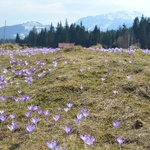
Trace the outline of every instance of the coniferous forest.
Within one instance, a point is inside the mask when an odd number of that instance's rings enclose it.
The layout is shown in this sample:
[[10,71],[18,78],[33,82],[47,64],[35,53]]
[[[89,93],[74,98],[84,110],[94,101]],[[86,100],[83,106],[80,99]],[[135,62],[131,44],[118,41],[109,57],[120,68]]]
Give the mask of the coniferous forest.
[[139,47],[143,49],[150,49],[150,18],[147,18],[143,16],[140,18],[136,17],[133,22],[133,23],[132,27],[128,28],[127,28],[125,24],[121,25],[118,30],[113,30],[101,31],[101,29],[96,26],[94,28],[92,31],[87,30],[82,24],[82,22],[78,25],[74,24],[74,23],[70,25],[68,24],[67,19],[65,24],[64,27],[60,21],[55,28],[51,23],[50,28],[48,31],[46,28],[41,30],[40,32],[37,32],[36,28],[34,27],[30,32],[28,36],[24,39],[20,39],[19,34],[17,34],[15,41],[16,43],[21,44],[25,44],[31,47],[50,47],[54,48],[58,47],[58,43],[64,42],[75,43],[75,45],[80,45],[84,47],[89,47],[93,45],[100,44],[105,48],[109,48],[118,47],[127,48],[130,46],[134,45]]

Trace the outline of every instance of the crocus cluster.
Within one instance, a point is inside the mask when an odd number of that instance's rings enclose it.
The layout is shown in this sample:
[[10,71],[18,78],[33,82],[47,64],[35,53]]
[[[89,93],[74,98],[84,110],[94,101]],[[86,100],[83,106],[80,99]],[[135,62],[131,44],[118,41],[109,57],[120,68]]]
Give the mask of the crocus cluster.
[[[30,66],[30,61],[25,61],[27,60],[22,59],[24,56],[31,57],[36,54],[38,53],[47,55],[48,53],[52,53],[56,52],[61,49],[42,48],[40,49],[26,48],[28,49],[20,50],[14,50],[10,51],[6,50],[5,52],[0,52],[0,56],[1,55],[9,54],[10,58],[10,69],[6,68],[2,69],[2,75],[0,75],[0,90],[2,93],[0,97],[0,102],[7,102],[7,99],[14,100],[15,102],[26,101],[30,99],[30,96],[23,94],[27,91],[22,91],[20,84],[22,84],[22,81],[18,81],[14,82],[15,78],[20,79],[20,78],[29,85],[28,85],[26,85],[31,87],[30,84],[33,84],[33,81],[36,81],[36,79],[40,79],[44,77],[49,72],[51,72],[57,70],[58,66],[61,65],[59,59],[60,61],[61,56],[55,57],[52,61],[52,66],[47,66],[46,60],[46,62],[42,60],[37,60],[35,64],[38,66]],[[29,121],[27,126],[26,124],[26,129],[29,133],[30,136],[35,129],[36,129],[37,125],[42,119],[36,116],[39,115],[43,116],[42,115],[46,116],[46,120],[50,119],[50,114],[49,110],[41,110],[40,106],[30,104],[27,108],[27,112],[25,112],[25,115]],[[17,120],[16,114],[12,113],[13,114],[6,115],[4,110],[0,110],[0,123],[2,124],[7,120],[11,120],[11,123],[7,124],[7,128],[12,132],[17,128],[18,124],[18,122],[14,122]],[[128,49],[116,48],[108,49],[100,48],[94,49],[96,48],[91,48],[92,50],[96,50],[102,52],[114,53],[119,52],[119,53],[124,52],[128,54],[131,54],[135,52],[135,51],[130,48]],[[11,87],[14,83],[17,87],[17,92],[18,96],[10,96],[9,98],[5,96],[5,92],[3,96],[3,92],[4,86],[8,86],[6,85],[10,83],[11,83]],[[74,122],[78,124],[79,124],[81,120],[87,120],[85,119],[89,116],[89,112],[87,109],[83,108],[75,115],[75,117]],[[95,137],[91,135],[80,135],[81,140],[87,145],[91,147],[93,146],[95,141]],[[47,147],[53,150],[64,150],[66,149],[59,146],[58,147],[58,142],[54,140],[55,141],[50,141],[46,143]],[[61,129],[65,132],[67,136],[66,137],[70,136],[70,135],[73,130],[73,126],[71,125],[64,125]],[[69,114],[71,109],[75,105],[71,102],[67,102],[65,108],[64,107],[65,112],[69,112],[66,114]],[[122,137],[117,135],[116,141],[119,145],[121,148],[121,146],[125,141],[126,140]],[[78,73],[80,74],[84,74],[87,70],[89,71],[93,70],[89,66],[88,69],[82,68],[78,68]],[[54,121],[59,123],[58,120],[63,117],[62,116],[58,114],[52,115],[52,117]],[[116,121],[112,123],[114,127],[116,132],[120,126],[120,122]],[[84,85],[79,84],[78,88],[79,88],[82,93],[85,89]],[[70,64],[70,62],[66,60],[67,61],[63,61],[63,66],[66,67]],[[107,79],[105,75],[100,77],[100,79],[103,83]],[[124,77],[129,81],[132,77],[132,75],[128,75]],[[115,90],[114,90],[111,92],[115,95],[116,95],[121,91]],[[105,65],[109,65],[109,60],[105,59],[104,61]],[[20,58],[15,58],[14,54],[18,54],[21,56],[21,60]],[[14,76],[10,79],[11,81],[7,79],[10,73]],[[129,65],[131,65],[134,61],[129,59],[128,64]],[[147,49],[142,52],[146,54],[150,53]],[[76,65],[79,61],[73,61],[72,64]],[[107,75],[110,75],[110,71],[108,69]],[[148,87],[145,89],[147,93],[148,91]],[[58,111],[62,110],[59,107]],[[17,66],[17,69],[13,68]],[[23,69],[19,68],[23,67]]]
[[5,78],[6,77],[2,75],[1,77],[0,75],[0,90],[4,89],[4,86],[7,82]]
[[58,150],[66,150],[66,149],[59,146],[58,147],[58,142],[56,141],[50,141],[46,143],[46,146],[52,150],[55,150],[53,149]]
[[18,122],[12,122],[12,124],[11,125],[7,125],[8,128],[11,132],[16,129],[16,128],[18,124]]
[[47,142],[46,144],[49,148],[53,150],[58,144],[58,142],[56,141],[49,141],[51,142]]
[[67,112],[73,107],[73,103],[68,102],[66,105],[67,105],[67,108],[64,108],[65,112]]
[[[118,137],[120,138],[116,138],[116,140],[118,143],[120,147],[121,150],[121,146],[124,142],[126,140],[122,137]],[[116,129],[120,126],[120,122],[117,121],[112,123],[113,125]]]
[[78,118],[74,119],[74,121],[77,125],[83,118],[84,118],[88,117],[89,113],[87,109],[82,108],[81,111],[81,113],[76,114],[76,117]]
[[88,135],[81,135],[80,137],[84,142],[86,144],[90,146],[91,147],[92,147],[95,141],[95,140],[94,136]]

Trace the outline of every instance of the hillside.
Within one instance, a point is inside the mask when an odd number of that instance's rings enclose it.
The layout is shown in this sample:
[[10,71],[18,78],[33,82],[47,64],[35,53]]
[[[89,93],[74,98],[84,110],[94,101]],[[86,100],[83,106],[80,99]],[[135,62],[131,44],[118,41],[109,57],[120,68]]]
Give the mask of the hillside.
[[[0,56],[0,122],[1,126],[0,139],[0,149],[5,150],[49,150],[48,146],[58,150],[62,149],[71,150],[118,150],[119,148],[123,150],[129,150],[137,149],[148,150],[150,147],[150,79],[150,52],[147,50],[103,49],[99,49],[93,48],[85,49],[79,46],[60,50],[58,49],[37,48],[33,49],[31,48],[11,50],[5,50],[1,49]],[[120,146],[116,138],[122,138],[120,142],[124,142]],[[32,131],[27,131],[27,127]],[[35,126],[28,126],[35,124]]]

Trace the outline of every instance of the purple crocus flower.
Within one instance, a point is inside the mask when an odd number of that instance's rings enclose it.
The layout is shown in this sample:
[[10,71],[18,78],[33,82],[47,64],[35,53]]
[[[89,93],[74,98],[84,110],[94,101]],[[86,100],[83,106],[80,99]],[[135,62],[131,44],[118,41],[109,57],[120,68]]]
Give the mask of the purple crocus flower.
[[48,69],[50,73],[52,70],[51,68]]
[[13,65],[17,64],[17,60],[16,59],[12,59],[10,62],[11,65]]
[[68,61],[65,61],[64,64],[67,65],[68,63]]
[[30,97],[31,96],[25,95],[23,96],[22,96],[24,101],[26,101],[30,99]]
[[26,61],[23,63],[27,66],[29,63]]
[[80,86],[80,90],[83,90],[83,86]]
[[91,70],[91,67],[88,67],[88,70]]
[[61,110],[60,106],[59,108],[57,108],[58,111],[62,111]]
[[114,94],[118,94],[119,92],[116,90],[113,91]]
[[31,77],[25,77],[25,82],[29,84],[32,84],[33,80],[33,78]]
[[36,72],[37,68],[33,68],[32,71],[32,73]]
[[57,121],[59,120],[61,116],[59,114],[55,114],[57,115],[53,116],[53,118],[56,122]]
[[29,106],[27,106],[29,110],[33,110],[33,107],[35,106],[31,105]]
[[83,72],[84,72],[84,69],[81,69],[78,71]]
[[125,139],[121,137],[117,138],[116,141],[120,144],[118,145],[122,145],[124,143]]
[[38,114],[40,115],[44,112],[42,110],[37,110]]
[[40,60],[40,61],[37,62],[38,65],[42,67],[42,66],[46,65],[46,63]]
[[38,76],[40,78],[44,76],[44,74],[43,73],[39,73]]
[[16,114],[10,114],[10,118],[13,119],[16,117]]
[[18,124],[18,122],[12,122],[12,125],[16,128]]
[[58,144],[58,142],[56,141],[51,141],[46,143],[47,147],[53,150],[54,150],[54,149]]
[[66,133],[67,134],[69,134],[71,132],[72,128],[72,126],[64,126],[63,129]]
[[11,132],[15,129],[13,125],[7,125],[8,128]]
[[147,94],[148,91],[148,87],[145,88]]
[[83,136],[82,134],[80,137],[84,142],[86,144],[90,146],[91,147],[92,147],[95,141],[95,140],[94,136],[86,135]]
[[32,110],[35,111],[37,111],[39,108],[39,106],[33,106]]
[[73,121],[77,124],[79,124],[80,120],[78,119],[74,119]]
[[11,125],[7,125],[8,128],[11,132],[17,127],[18,123],[19,122],[12,122],[12,124]]
[[0,100],[4,101],[5,102],[6,101],[6,97],[4,96],[0,96]]
[[11,132],[15,129],[13,125],[7,125],[7,127]]
[[22,90],[18,90],[18,93],[21,94],[22,92]]
[[3,81],[5,80],[5,76],[1,75],[3,76],[0,76],[0,80]]
[[7,118],[7,116],[5,115],[0,114],[0,119],[3,123]]
[[81,120],[83,118],[83,114],[78,114],[76,115],[78,120]]
[[32,119],[31,117],[31,122],[35,124],[35,125],[39,122],[39,118],[33,117]]
[[31,134],[35,128],[35,125],[28,125],[26,128],[29,133]]
[[73,64],[76,64],[75,60],[74,62],[73,60]]
[[4,85],[0,85],[0,90],[4,89]]
[[19,85],[20,83],[21,82],[16,82],[16,85]]
[[73,105],[73,103],[68,103],[66,104],[70,109]]
[[118,128],[120,126],[120,122],[116,121],[117,122],[113,122],[113,126],[116,128]]
[[55,67],[57,67],[58,63],[55,61],[53,61],[54,68]]
[[131,64],[133,61],[131,60],[127,61]]
[[133,76],[129,75],[128,74],[127,79],[131,79],[132,77]]
[[26,112],[25,115],[28,119],[29,118],[31,114],[31,112]]
[[3,72],[5,74],[9,71],[6,69],[4,69]]
[[88,111],[86,111],[88,110],[83,108],[82,107],[81,112],[85,118],[89,115]]
[[58,147],[55,147],[55,150],[67,150],[64,148],[60,147],[56,146]]
[[109,61],[106,59],[103,61],[106,63]]
[[68,112],[70,109],[71,108],[64,108],[65,112]]
[[103,77],[102,76],[101,81],[105,81],[107,79]]
[[43,114],[46,116],[50,115],[49,114],[49,110],[43,110]]
[[149,52],[149,50],[147,49],[145,49],[143,50],[144,54],[148,54]]
[[0,114],[3,114],[5,111],[4,110],[0,110]]

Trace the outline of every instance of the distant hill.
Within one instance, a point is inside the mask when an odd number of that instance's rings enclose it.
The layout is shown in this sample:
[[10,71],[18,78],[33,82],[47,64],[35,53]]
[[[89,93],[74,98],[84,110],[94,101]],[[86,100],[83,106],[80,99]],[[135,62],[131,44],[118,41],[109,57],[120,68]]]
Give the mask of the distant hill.
[[[31,29],[33,29],[34,26],[36,28],[38,32],[42,30],[40,29],[48,28],[51,26],[47,25],[42,25],[41,23],[33,21],[29,22],[26,22],[26,23],[9,26],[6,26],[6,33],[5,37],[8,39],[15,39],[17,33],[19,34],[21,38],[23,38],[28,35]],[[3,38],[4,34],[4,27],[0,27],[0,39]]]
[[[82,18],[75,22],[76,24],[80,24],[82,20],[82,24],[86,27],[85,28],[92,31],[96,24],[99,28],[100,26],[101,31],[106,31],[107,29],[109,30],[113,29],[117,29],[124,24],[128,27],[132,26],[133,21],[136,16],[141,17],[142,15],[142,13],[138,12],[130,12],[130,13],[125,11],[122,11],[114,13],[110,13],[94,16],[89,16]],[[44,25],[38,22],[32,21],[30,22],[26,22],[26,23],[9,26],[6,26],[6,31],[5,38],[8,39],[15,39],[17,33],[19,34],[21,38],[23,38],[29,34],[30,30],[34,27],[36,28],[38,32],[42,31],[40,30],[45,28],[49,29],[50,27],[50,25]],[[4,27],[0,27],[0,38],[1,40],[4,36]]]

